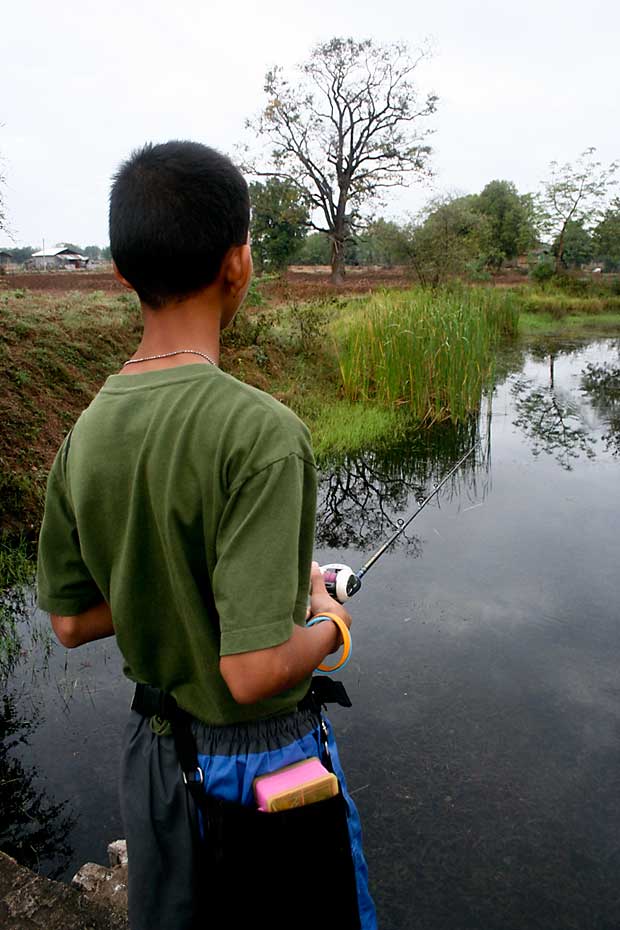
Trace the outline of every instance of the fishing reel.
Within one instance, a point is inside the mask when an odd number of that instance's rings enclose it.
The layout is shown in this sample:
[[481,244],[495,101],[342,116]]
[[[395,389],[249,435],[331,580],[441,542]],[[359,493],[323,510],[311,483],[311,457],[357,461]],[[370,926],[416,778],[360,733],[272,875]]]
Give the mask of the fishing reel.
[[354,572],[349,566],[339,563],[331,563],[320,567],[328,593],[341,604],[345,602],[360,590],[362,578],[366,573],[405,530],[462,464],[475,451],[475,444],[468,451],[443,478],[426,498],[419,505],[413,514],[406,521],[398,520],[399,527],[396,531],[365,563],[358,572]]
[[361,586],[361,580],[358,576],[349,566],[339,563],[331,563],[320,568],[324,578],[326,588],[331,597],[335,598],[341,604],[345,602],[360,590]]

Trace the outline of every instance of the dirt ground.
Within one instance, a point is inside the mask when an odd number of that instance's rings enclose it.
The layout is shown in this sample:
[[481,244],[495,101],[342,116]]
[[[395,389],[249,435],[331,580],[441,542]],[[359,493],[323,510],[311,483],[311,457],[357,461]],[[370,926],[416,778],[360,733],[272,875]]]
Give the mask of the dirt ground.
[[114,277],[111,271],[100,271],[96,272],[82,271],[74,271],[60,272],[34,272],[10,273],[0,276],[0,289],[26,289],[32,291],[65,293],[71,291],[81,291],[85,292],[102,291],[106,293],[120,293],[124,290]]
[[[269,303],[275,303],[322,298],[340,294],[364,294],[378,289],[394,287],[405,288],[416,283],[415,275],[406,267],[383,268],[377,267],[347,268],[345,283],[336,286],[329,281],[329,266],[292,266],[282,277],[269,279],[261,283],[260,290]],[[99,291],[107,294],[122,293],[124,289],[116,280],[110,270],[87,271],[11,273],[0,275],[0,290],[22,288],[37,292],[62,293],[79,291],[89,293]],[[523,275],[507,271],[496,277],[490,283],[497,285],[507,285],[523,283]]]
[[[308,299],[335,293],[365,293],[377,288],[407,286],[412,280],[403,268],[383,269],[353,268],[348,270],[345,283],[337,287],[329,282],[329,267],[319,266],[315,268],[291,268],[282,278],[267,280],[260,286],[263,293],[268,299]],[[88,271],[11,273],[0,276],[0,288],[16,289],[23,288],[33,291],[56,292],[80,291],[89,292],[120,293],[124,290],[110,271]]]

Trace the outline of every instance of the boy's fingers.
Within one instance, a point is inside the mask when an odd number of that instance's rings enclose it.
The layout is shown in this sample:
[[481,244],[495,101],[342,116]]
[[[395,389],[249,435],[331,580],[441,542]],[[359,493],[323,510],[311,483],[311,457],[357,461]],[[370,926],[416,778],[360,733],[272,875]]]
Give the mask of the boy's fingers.
[[311,568],[311,585],[312,593],[315,594],[323,592],[327,593],[323,576],[318,562],[313,561]]

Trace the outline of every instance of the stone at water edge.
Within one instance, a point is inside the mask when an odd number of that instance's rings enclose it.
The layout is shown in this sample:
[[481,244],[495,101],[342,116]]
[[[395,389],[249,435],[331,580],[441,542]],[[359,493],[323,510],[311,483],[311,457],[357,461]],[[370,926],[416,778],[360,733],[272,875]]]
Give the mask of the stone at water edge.
[[72,884],[97,902],[126,913],[127,907],[127,856],[126,841],[118,840],[108,845],[108,855],[110,868],[96,863],[86,863],[78,871],[72,880]]

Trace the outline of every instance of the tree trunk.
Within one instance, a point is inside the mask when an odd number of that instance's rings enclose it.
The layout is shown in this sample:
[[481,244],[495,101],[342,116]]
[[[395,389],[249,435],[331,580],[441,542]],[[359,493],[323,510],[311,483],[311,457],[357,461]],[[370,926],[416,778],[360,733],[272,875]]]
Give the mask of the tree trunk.
[[345,270],[344,239],[333,237],[331,241],[331,283],[336,284],[343,284],[345,277]]
[[562,228],[559,238],[556,256],[555,271],[556,275],[561,275],[563,270],[562,266],[563,264],[564,243],[566,227],[567,223],[565,223]]

